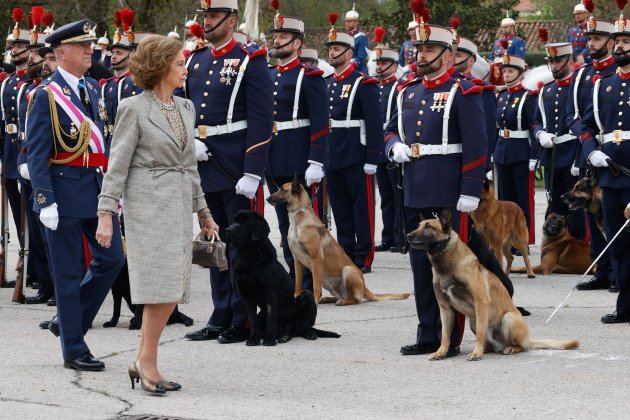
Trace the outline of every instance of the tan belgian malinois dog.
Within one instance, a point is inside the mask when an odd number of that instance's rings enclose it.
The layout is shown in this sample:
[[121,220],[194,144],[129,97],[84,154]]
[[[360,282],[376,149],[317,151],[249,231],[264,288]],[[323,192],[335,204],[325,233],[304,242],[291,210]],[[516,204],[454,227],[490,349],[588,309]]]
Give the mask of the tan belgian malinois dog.
[[[288,243],[294,258],[295,270],[295,296],[301,294],[304,269],[305,267],[312,271],[314,295],[316,303],[336,303],[336,305],[351,305],[360,303],[364,299],[371,301],[392,300],[399,300],[408,298],[410,294],[374,294],[365,285],[363,274],[351,260],[319,219],[312,208],[310,198],[296,176],[292,182],[286,183],[266,200],[273,206],[285,203],[289,214],[290,225],[288,235]],[[334,296],[328,297],[322,297],[322,286]]]
[[503,269],[503,256],[507,261],[506,274],[509,275],[514,258],[511,251],[512,247],[518,249],[523,257],[529,278],[534,278],[528,253],[529,234],[525,217],[520,207],[515,202],[496,200],[494,190],[488,180],[484,180],[481,200],[478,209],[470,213],[474,222],[475,228],[480,234],[485,242],[493,251]]
[[456,310],[470,319],[470,326],[476,337],[476,343],[473,350],[468,356],[468,360],[480,360],[485,351],[503,352],[503,354],[513,354],[532,349],[575,349],[580,344],[575,340],[534,340],[529,337],[528,325],[513,303],[507,291],[496,276],[482,266],[472,251],[460,240],[458,235],[451,227],[451,210],[445,209],[439,219],[422,220],[417,229],[407,235],[410,244],[413,248],[426,250],[433,269],[433,287],[439,307],[442,326],[442,341],[437,351],[430,356],[431,359],[442,359],[446,356],[450,343],[450,336],[455,320]]

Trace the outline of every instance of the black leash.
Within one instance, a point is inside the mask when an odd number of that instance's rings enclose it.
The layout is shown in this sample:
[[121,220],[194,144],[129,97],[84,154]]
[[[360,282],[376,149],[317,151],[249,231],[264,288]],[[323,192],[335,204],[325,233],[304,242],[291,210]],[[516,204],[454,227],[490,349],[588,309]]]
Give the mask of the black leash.
[[548,204],[552,202],[552,193],[554,181],[555,165],[556,144],[554,142],[552,148],[551,161],[551,165],[549,179],[549,187],[547,191],[546,192]]
[[406,226],[404,206],[403,187],[403,164],[401,163],[396,165],[397,167],[397,175],[396,198],[398,202],[399,206],[398,237],[398,245],[400,254],[406,254],[408,251],[408,244],[406,236]]
[[605,159],[608,164],[612,175],[616,177],[622,174],[627,176],[630,177],[630,169],[620,164],[616,163],[610,159]]

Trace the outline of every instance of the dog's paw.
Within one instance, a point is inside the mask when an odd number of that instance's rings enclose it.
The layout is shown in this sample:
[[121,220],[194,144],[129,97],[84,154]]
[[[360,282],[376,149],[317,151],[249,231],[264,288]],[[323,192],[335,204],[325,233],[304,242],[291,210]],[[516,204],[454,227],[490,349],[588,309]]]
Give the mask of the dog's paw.
[[536,278],[536,276],[532,274],[533,275],[529,275],[526,277],[531,278]]
[[429,359],[430,360],[442,360],[445,358],[446,354],[441,352],[437,352],[430,354]]
[[467,357],[467,360],[470,361],[478,361],[482,359],[482,356],[483,354],[476,353],[474,350],[473,352],[469,353]]
[[276,346],[278,342],[276,338],[277,337],[273,337],[269,336],[267,338],[266,336],[262,343],[265,346]]
[[504,355],[508,355],[515,354],[522,352],[523,349],[520,347],[513,346],[509,346],[504,348],[503,353]]
[[104,329],[105,328],[111,328],[116,327],[117,323],[110,321],[108,321],[103,324]]
[[285,343],[289,342],[292,338],[292,336],[288,335],[283,335],[278,338],[278,343]]
[[259,337],[251,337],[246,341],[246,345],[249,346],[259,346],[261,343],[261,338]]
[[184,326],[189,327],[193,325],[194,324],[194,320],[190,318],[187,319],[183,322]]
[[318,337],[317,333],[315,331],[311,330],[302,335],[302,337],[308,340],[310,340],[312,341],[317,339]]

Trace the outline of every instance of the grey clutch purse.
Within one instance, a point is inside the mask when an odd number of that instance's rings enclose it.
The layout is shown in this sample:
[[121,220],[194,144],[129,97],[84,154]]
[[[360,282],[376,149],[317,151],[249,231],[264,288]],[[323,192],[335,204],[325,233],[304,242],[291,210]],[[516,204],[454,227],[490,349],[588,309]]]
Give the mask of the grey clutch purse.
[[228,262],[226,254],[226,244],[219,239],[218,235],[214,235],[208,240],[202,237],[202,233],[201,231],[193,241],[193,246],[192,263],[206,268],[209,267],[217,267],[220,271],[224,271],[228,269]]

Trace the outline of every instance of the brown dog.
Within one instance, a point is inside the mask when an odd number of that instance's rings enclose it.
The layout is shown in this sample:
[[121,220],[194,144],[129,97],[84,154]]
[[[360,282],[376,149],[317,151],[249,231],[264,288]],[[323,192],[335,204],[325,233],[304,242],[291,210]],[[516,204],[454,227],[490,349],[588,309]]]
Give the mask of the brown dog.
[[585,209],[591,214],[595,216],[596,223],[599,230],[605,238],[606,234],[604,228],[602,205],[602,192],[596,177],[587,173],[586,177],[580,179],[574,186],[572,190],[562,195],[561,198],[569,207],[570,211]]
[[502,268],[503,268],[503,256],[507,261],[506,274],[510,273],[514,257],[511,251],[512,247],[518,249],[522,254],[527,270],[528,278],[535,278],[534,274],[531,268],[528,251],[529,234],[525,217],[520,207],[515,202],[496,200],[494,190],[488,180],[484,180],[481,200],[478,209],[470,213],[474,222],[475,228],[480,234],[485,243],[493,250]]
[[[583,274],[592,263],[590,255],[589,245],[585,241],[579,240],[571,236],[568,230],[565,217],[551,212],[547,217],[543,226],[543,236],[541,252],[541,264],[533,267],[533,273],[547,275],[551,273],[566,274]],[[512,269],[512,273],[524,273],[527,269],[524,267]]]
[[[290,225],[288,235],[288,243],[294,258],[295,270],[295,295],[301,294],[304,266],[312,271],[315,302],[320,303],[335,303],[339,305],[350,305],[360,303],[364,298],[369,301],[396,300],[409,298],[409,294],[374,294],[366,287],[362,273],[351,260],[319,219],[312,208],[308,194],[296,177],[293,182],[282,185],[279,190],[266,199],[273,206],[286,203],[289,214]],[[333,296],[329,297],[322,297],[322,287],[326,288]]]
[[469,317],[471,329],[476,334],[476,343],[474,349],[468,356],[468,360],[480,360],[485,350],[513,354],[532,349],[575,349],[580,344],[575,340],[534,340],[529,337],[528,325],[521,314],[514,305],[507,291],[496,276],[480,264],[479,260],[452,229],[450,210],[445,209],[439,219],[422,220],[417,229],[407,235],[410,244],[413,248],[426,250],[433,269],[433,287],[439,307],[442,326],[442,341],[437,351],[430,356],[431,359],[442,359],[446,356],[450,343],[450,336],[457,311]]

